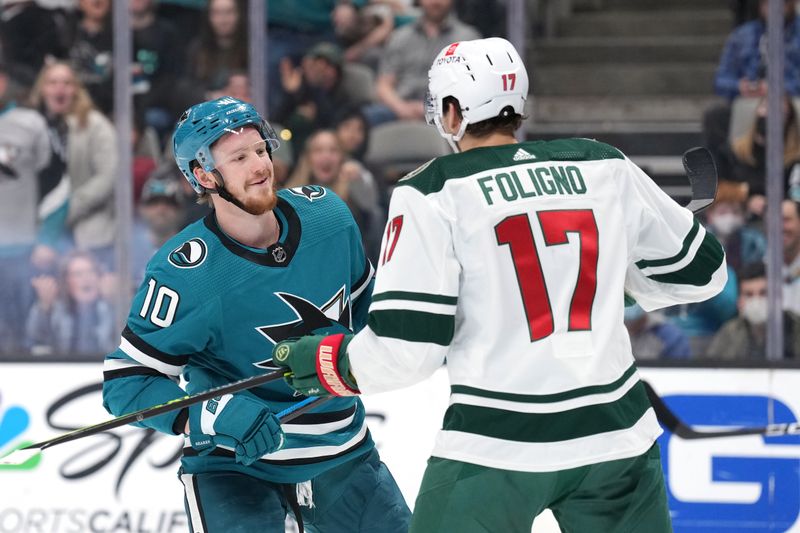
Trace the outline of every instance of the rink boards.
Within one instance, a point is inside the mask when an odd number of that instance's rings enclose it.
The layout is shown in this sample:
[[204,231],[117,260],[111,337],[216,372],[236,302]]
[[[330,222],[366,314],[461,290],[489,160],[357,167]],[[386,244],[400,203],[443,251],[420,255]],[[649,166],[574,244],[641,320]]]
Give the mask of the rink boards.
[[[182,500],[182,488],[175,473],[182,439],[149,433],[135,428],[126,428],[48,449],[38,462],[19,469],[0,469],[0,533],[79,532],[184,533],[187,529]],[[800,531],[800,436],[768,437],[753,436],[733,438],[685,441],[664,433],[660,441],[675,531]],[[706,429],[797,422],[800,411],[800,370],[730,369],[675,369],[647,368],[640,371],[684,422]],[[0,452],[26,441],[42,440],[107,418],[100,397],[101,364],[91,363],[0,364]],[[383,457],[394,474],[407,499],[412,502],[447,401],[447,377],[441,370],[431,380],[406,390],[365,398],[371,430]]]

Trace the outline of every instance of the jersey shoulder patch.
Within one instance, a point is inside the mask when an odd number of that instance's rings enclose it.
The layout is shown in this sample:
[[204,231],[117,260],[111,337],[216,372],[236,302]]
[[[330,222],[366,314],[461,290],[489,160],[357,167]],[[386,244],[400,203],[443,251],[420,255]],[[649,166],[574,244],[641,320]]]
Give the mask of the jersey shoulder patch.
[[287,189],[286,190],[288,193],[300,198],[303,198],[310,202],[321,199],[327,195],[328,190],[322,186],[316,185],[304,185]]
[[178,268],[194,268],[200,266],[205,260],[208,254],[208,248],[203,238],[195,237],[184,242],[179,246],[170,252],[167,258],[169,263]]

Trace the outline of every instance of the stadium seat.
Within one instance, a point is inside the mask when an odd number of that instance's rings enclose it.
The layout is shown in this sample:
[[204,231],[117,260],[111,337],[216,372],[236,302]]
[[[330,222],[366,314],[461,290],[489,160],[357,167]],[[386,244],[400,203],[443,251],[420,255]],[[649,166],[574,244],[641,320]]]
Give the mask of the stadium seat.
[[449,154],[451,151],[445,140],[438,134],[435,127],[416,121],[396,121],[377,126],[371,132],[368,150],[365,159],[367,164],[379,172],[387,183],[392,183],[401,177],[434,157]]

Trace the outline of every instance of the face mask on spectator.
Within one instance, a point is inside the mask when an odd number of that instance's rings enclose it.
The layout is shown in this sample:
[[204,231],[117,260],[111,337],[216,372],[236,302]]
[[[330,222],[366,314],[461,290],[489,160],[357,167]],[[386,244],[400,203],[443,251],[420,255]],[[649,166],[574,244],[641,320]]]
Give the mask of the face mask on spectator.
[[743,318],[753,325],[761,325],[766,322],[768,313],[768,302],[766,297],[760,296],[755,296],[747,299],[743,304],[741,312]]
[[711,224],[720,236],[725,236],[730,235],[743,226],[744,220],[741,215],[733,213],[723,213],[718,215],[717,215],[711,220]]

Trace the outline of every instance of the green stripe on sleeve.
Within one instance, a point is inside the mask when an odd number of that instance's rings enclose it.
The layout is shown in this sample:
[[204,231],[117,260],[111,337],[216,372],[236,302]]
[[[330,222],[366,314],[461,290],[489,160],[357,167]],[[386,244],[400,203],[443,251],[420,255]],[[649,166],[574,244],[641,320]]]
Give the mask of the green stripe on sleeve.
[[612,392],[620,388],[636,371],[636,367],[633,363],[620,377],[611,383],[604,385],[589,386],[571,390],[556,394],[540,395],[532,395],[508,393],[486,390],[463,385],[455,385],[451,386],[451,394],[466,394],[480,397],[526,403],[550,403],[559,402],[590,395],[607,393]]
[[419,301],[431,303],[453,305],[457,305],[457,297],[425,293],[401,291],[389,291],[374,295],[372,295],[372,302],[388,300],[402,300]]
[[638,422],[650,406],[643,384],[639,382],[618,401],[587,406],[553,413],[524,413],[500,409],[461,404],[452,404],[445,414],[443,430],[457,431],[517,442],[542,443],[563,441],[630,428]]
[[426,342],[445,346],[449,346],[454,334],[454,316],[417,311],[405,310],[378,310],[369,312],[368,326],[377,336],[394,338],[412,342]]
[[682,260],[687,254],[691,245],[700,229],[699,222],[695,218],[692,227],[683,241],[682,248],[677,254],[672,257],[654,260],[641,260],[635,263],[639,269],[643,269],[649,267],[665,266],[676,263]]
[[658,282],[664,283],[699,286],[703,286],[709,283],[713,275],[721,265],[724,258],[724,252],[720,244],[715,237],[707,231],[705,237],[692,262],[678,271],[662,274],[650,275],[648,278]]

